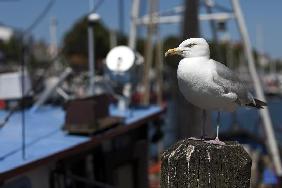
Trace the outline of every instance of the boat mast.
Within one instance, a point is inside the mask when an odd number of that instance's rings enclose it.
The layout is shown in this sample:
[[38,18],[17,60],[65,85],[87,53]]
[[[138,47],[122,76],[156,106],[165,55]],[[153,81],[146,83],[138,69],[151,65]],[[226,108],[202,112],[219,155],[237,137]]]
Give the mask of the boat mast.
[[136,46],[136,41],[137,25],[136,20],[138,19],[139,13],[140,0],[132,0],[131,17],[130,28],[129,37],[129,41],[128,46],[133,50],[135,50]]
[[[94,88],[95,76],[94,53],[94,32],[92,24],[87,23],[89,24],[88,27],[88,65],[89,70],[88,74],[89,78],[89,95],[94,95]],[[94,8],[94,0],[89,0],[89,15],[91,14]],[[89,23],[89,20],[88,21]]]
[[[246,54],[249,70],[254,83],[254,87],[257,97],[261,100],[266,101],[266,99],[260,82],[259,77],[256,70],[254,58],[252,51],[250,39],[248,33],[239,2],[238,0],[233,0],[231,1],[232,3],[233,9],[241,36],[243,40],[245,53]],[[266,132],[267,138],[267,143],[268,149],[272,157],[272,158],[277,175],[281,177],[282,175],[282,169],[279,151],[277,142],[276,141],[270,116],[269,110],[266,106],[265,109],[263,109],[259,111],[261,115],[263,121],[263,125]]]

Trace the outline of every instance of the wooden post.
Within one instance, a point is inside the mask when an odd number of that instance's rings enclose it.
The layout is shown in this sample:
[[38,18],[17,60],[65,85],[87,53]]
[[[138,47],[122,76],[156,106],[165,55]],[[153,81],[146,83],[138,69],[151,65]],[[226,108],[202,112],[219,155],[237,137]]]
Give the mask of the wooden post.
[[[179,89],[177,89],[176,98],[176,110],[175,108],[176,115],[177,139],[183,139],[188,137],[195,136],[200,137],[201,133],[202,115],[202,110],[195,106],[190,103],[184,98]],[[199,8],[199,2],[201,1],[195,0],[184,0],[185,10],[183,16],[183,24],[181,24],[182,30],[182,39],[185,40],[189,38],[195,37],[199,37],[200,31],[200,27],[198,18]],[[208,132],[210,131],[205,131]]]
[[210,187],[231,188],[235,187],[246,188],[250,188],[251,166],[251,159],[247,153],[238,142],[226,142],[225,146],[210,144],[201,141],[189,140],[188,139],[180,141],[163,153],[162,157],[161,176],[161,188],[188,188],[201,187],[205,188]]

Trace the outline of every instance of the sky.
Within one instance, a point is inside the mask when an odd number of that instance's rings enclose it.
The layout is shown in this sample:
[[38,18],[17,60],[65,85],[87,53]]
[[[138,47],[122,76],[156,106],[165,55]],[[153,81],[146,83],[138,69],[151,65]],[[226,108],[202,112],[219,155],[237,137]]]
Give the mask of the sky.
[[[259,32],[261,33],[263,47],[258,48],[270,55],[273,58],[282,58],[282,13],[281,9],[282,5],[282,1],[274,0],[241,0],[241,5],[245,18],[250,37],[253,47],[257,47],[257,28],[260,28]],[[35,39],[43,40],[48,43],[50,39],[49,25],[51,17],[57,17],[58,27],[57,34],[59,42],[61,42],[65,33],[70,29],[75,22],[89,11],[89,0],[56,0],[56,1],[52,8],[42,21],[31,33]],[[21,29],[26,29],[42,11],[49,1],[47,0],[0,0],[0,23]],[[111,29],[117,30],[119,28],[118,21],[118,4],[119,0],[101,0],[103,1],[97,12],[101,17],[102,22]],[[175,35],[181,35],[181,25],[177,24],[163,25],[160,32],[162,36]],[[124,30],[127,34],[129,30],[129,20],[130,16],[131,0],[124,0],[124,10],[125,24]],[[160,10],[168,10],[175,6],[182,4],[183,0],[160,0]],[[232,40],[237,40],[240,38],[234,21],[230,21],[228,25]],[[201,35],[206,38],[210,38],[210,31],[207,23],[201,23]],[[228,0],[217,0],[216,2],[222,5],[230,7],[230,4]],[[100,0],[94,0],[94,4],[99,1]]]

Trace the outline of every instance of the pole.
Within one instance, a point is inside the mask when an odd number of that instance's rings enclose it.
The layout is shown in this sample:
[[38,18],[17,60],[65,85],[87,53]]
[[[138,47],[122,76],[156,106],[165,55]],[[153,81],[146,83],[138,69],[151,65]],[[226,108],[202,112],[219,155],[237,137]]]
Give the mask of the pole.
[[[88,56],[89,74],[89,93],[90,95],[94,95],[94,91],[95,77],[95,71],[94,48],[94,30],[92,24],[89,24],[88,27]],[[94,0],[89,0],[89,13],[91,13],[93,11],[94,7]]]
[[137,26],[136,21],[139,15],[139,12],[140,0],[132,0],[131,18],[130,26],[129,39],[129,44],[128,44],[131,49],[135,50],[136,46],[136,34]]
[[118,12],[119,16],[118,14],[119,18],[119,28],[120,26],[119,30],[121,35],[125,34],[124,33],[124,0],[119,0]]
[[[238,0],[232,0],[232,4],[237,23],[244,43],[244,49],[248,60],[248,64],[251,75],[254,82],[255,90],[256,94],[258,98],[264,101],[266,101],[261,85],[256,69],[252,52],[251,45],[245,22],[243,16],[243,14],[241,10],[240,5]],[[276,141],[269,112],[268,108],[267,107],[264,109],[260,110],[260,114],[263,120],[263,125],[266,132],[267,138],[267,143],[268,149],[272,157],[272,158],[277,175],[281,177],[282,175],[282,169],[279,151],[277,142]]]
[[[157,43],[156,44],[156,55],[155,62],[156,60],[156,65],[157,81],[156,79],[157,85],[157,92],[156,90],[157,96],[157,102],[161,107],[163,98],[162,94],[163,92],[163,43],[161,37],[159,25],[157,25],[156,28]],[[156,1],[158,1],[157,3],[159,4],[159,0]]]
[[117,38],[116,31],[112,30],[110,30],[110,49],[111,49],[117,46]]
[[258,60],[260,67],[260,71],[264,76],[265,72],[264,70],[266,61],[264,57],[263,39],[263,33],[261,25],[257,25],[256,28],[256,46],[258,53]]
[[[188,102],[186,100],[177,88],[176,99],[176,116],[177,120],[176,124],[177,128],[177,139],[181,139],[194,136],[201,136],[201,131],[200,126],[201,124],[202,110]],[[197,0],[184,0],[185,9],[183,17],[182,39],[184,40],[188,38],[195,37],[199,37],[199,19],[198,15],[199,1]]]
[[147,1],[149,2],[149,11],[150,23],[147,28],[147,39],[145,49],[145,56],[144,75],[143,83],[144,89],[144,94],[143,99],[142,101],[143,105],[148,105],[150,100],[150,83],[149,72],[151,68],[152,64],[153,48],[153,37],[155,29],[155,24],[152,23],[153,19],[154,15],[153,15],[156,9],[156,4],[157,4],[156,0]]
[[[220,61],[224,60],[223,59],[221,54],[220,51],[217,32],[216,23],[214,19],[210,19],[209,21],[213,39],[215,46],[215,50],[216,56],[219,60]],[[206,12],[210,15],[212,15],[213,11],[212,10],[212,5],[213,7],[211,0],[205,0],[205,2]]]
[[[58,52],[57,37],[57,21],[56,17],[52,17],[50,21],[50,47],[49,51],[51,56],[53,59],[57,56]],[[55,60],[54,63],[54,70],[57,71],[60,69],[59,61],[57,60]]]
[[25,160],[26,158],[26,131],[25,108],[25,68],[27,60],[26,48],[25,43],[25,35],[22,36],[21,55],[21,91],[22,95],[21,104],[21,114],[22,132],[21,130],[22,136],[22,159]]
[[34,104],[30,111],[33,112],[35,112],[40,106],[46,102],[46,101],[50,96],[59,86],[72,72],[72,69],[68,67],[64,70],[64,72],[60,74],[60,75],[54,84],[49,87],[47,87],[44,91],[39,97],[38,99]]
[[57,21],[56,17],[52,17],[50,21],[50,41],[51,39],[50,51],[51,57],[54,58],[56,57],[58,48],[57,45]]

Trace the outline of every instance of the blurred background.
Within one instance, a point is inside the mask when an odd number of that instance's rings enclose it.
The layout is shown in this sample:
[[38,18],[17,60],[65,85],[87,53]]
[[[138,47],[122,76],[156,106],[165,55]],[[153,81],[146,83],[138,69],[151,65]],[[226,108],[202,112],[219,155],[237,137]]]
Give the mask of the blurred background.
[[[278,1],[200,0],[145,0],[86,0],[82,1],[68,0],[40,0],[0,0],[0,174],[0,186],[12,188],[17,187],[145,187],[155,188],[159,186],[161,153],[180,139],[201,136],[202,111],[185,100],[178,89],[176,71],[181,57],[163,57],[166,50],[176,47],[184,40],[191,37],[203,37],[209,42],[212,58],[223,63],[233,70],[247,85],[254,95],[267,101],[268,108],[259,112],[253,109],[241,108],[232,113],[222,113],[220,136],[221,140],[235,140],[243,144],[252,159],[252,170],[251,187],[281,187],[282,168],[281,163],[282,123],[282,72],[281,38],[282,26],[279,21],[282,16],[280,9],[282,3]],[[207,132],[210,139],[215,137],[215,112],[208,112]]]

